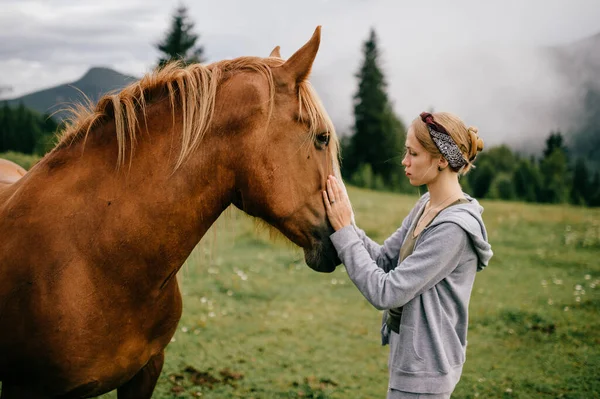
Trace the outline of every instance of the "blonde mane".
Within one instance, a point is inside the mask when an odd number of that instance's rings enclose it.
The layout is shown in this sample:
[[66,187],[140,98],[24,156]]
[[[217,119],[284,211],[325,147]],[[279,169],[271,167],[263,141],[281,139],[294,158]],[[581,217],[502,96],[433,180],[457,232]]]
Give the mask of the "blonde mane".
[[[171,105],[173,124],[175,124],[175,110],[180,107],[182,115],[181,147],[175,167],[179,168],[198,146],[210,126],[214,112],[216,94],[218,86],[227,74],[239,71],[251,71],[259,73],[266,79],[269,86],[270,98],[269,121],[273,110],[275,89],[271,67],[281,66],[283,60],[276,58],[241,57],[236,59],[217,62],[209,65],[195,64],[184,67],[177,63],[172,63],[159,70],[152,72],[118,92],[108,94],[102,97],[95,106],[88,99],[86,104],[77,104],[69,110],[71,114],[66,126],[59,136],[59,141],[54,150],[61,149],[81,140],[85,140],[92,129],[114,119],[118,149],[117,168],[124,165],[129,145],[129,159],[131,163],[138,136],[141,116],[146,124],[147,96],[152,93],[166,93]],[[336,169],[339,170],[338,150],[339,142],[333,125],[312,85],[307,80],[299,83],[300,117],[308,124],[312,139],[321,132],[318,126],[325,126],[330,135],[330,143],[329,150]]]

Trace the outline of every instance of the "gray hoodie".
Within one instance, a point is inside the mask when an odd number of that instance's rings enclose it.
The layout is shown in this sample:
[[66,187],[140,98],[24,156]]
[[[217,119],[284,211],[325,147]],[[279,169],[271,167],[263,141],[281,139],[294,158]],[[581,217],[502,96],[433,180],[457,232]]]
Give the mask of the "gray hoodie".
[[368,301],[379,310],[403,307],[399,334],[391,337],[385,323],[382,328],[382,341],[384,345],[391,341],[389,367],[391,388],[414,393],[442,393],[451,392],[460,378],[466,354],[469,300],[476,272],[486,267],[493,253],[487,239],[487,233],[481,216],[483,209],[475,199],[465,195],[470,202],[451,206],[441,211],[429,226],[424,229],[417,238],[413,253],[398,265],[400,249],[406,235],[417,221],[417,217],[429,199],[429,193],[425,193],[406,218],[399,229],[380,245],[368,238],[363,231],[355,226],[347,226],[331,235],[331,239],[351,279]]

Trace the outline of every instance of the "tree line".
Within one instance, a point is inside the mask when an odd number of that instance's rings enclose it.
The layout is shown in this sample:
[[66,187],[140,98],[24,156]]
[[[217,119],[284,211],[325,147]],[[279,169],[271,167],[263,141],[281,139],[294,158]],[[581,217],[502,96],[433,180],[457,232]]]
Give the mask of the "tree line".
[[16,108],[10,107],[6,100],[0,108],[0,152],[13,151],[28,154],[34,154],[43,155],[52,145],[53,138],[59,124],[47,114],[43,115],[27,108],[21,103]]
[[546,140],[543,154],[539,157],[521,155],[512,151],[506,146],[500,146],[494,147],[479,154],[476,163],[477,167],[466,176],[465,186],[475,197],[545,203],[571,203],[576,205],[595,206],[600,206],[600,174],[597,170],[594,174],[583,158],[571,159],[568,149],[564,143],[563,135],[559,132],[551,132]]
[[[579,205],[600,206],[600,176],[598,170],[591,169],[584,159],[570,156],[562,134],[558,132],[550,132],[542,156],[537,158],[516,153],[506,146],[499,146],[484,150],[476,160],[476,168],[460,180],[464,189],[476,197],[549,203],[571,203]],[[363,60],[357,73],[358,87],[353,99],[354,113],[354,124],[350,134],[341,135],[343,177],[351,184],[371,189],[401,192],[415,192],[405,177],[401,161],[403,156],[406,127],[395,113],[387,93],[387,83],[380,65],[379,52],[376,32],[372,29],[367,39],[362,46]],[[57,130],[57,123],[47,115],[39,115],[20,105],[14,110],[5,103],[0,110],[0,152],[11,151],[42,154],[50,147],[52,134]],[[163,39],[155,45],[160,54],[157,64],[158,69],[174,59],[186,64],[204,62],[204,48],[198,44],[198,36],[194,31],[194,24],[188,16],[186,6],[179,6],[172,16],[171,24]],[[600,132],[600,112],[595,111],[588,120],[590,126],[584,127],[588,135]],[[587,103],[599,105],[593,110],[600,109],[600,95],[595,92],[589,94]],[[575,146],[586,147],[583,143],[575,141]],[[595,148],[586,151],[599,151]]]

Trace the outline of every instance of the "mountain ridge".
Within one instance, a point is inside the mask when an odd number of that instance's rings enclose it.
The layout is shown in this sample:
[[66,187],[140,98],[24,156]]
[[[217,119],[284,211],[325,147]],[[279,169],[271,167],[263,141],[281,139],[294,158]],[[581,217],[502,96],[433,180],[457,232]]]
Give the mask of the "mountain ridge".
[[10,106],[15,106],[22,103],[27,107],[36,111],[42,114],[51,114],[55,119],[62,120],[68,113],[61,108],[67,108],[73,103],[85,101],[86,97],[94,103],[103,95],[108,93],[114,90],[118,90],[139,79],[138,78],[120,73],[113,69],[106,67],[95,66],[90,68],[77,81],[62,84],[45,89],[37,91],[15,98],[6,100]]

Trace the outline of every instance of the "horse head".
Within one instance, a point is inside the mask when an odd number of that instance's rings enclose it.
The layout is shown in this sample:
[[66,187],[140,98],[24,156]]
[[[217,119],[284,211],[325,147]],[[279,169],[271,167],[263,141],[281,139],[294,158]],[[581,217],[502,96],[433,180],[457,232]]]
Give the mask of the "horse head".
[[[261,218],[281,232],[291,241],[304,249],[306,262],[313,270],[331,273],[340,262],[328,235],[334,232],[328,221],[322,198],[327,176],[331,174],[340,177],[338,151],[339,145],[333,124],[308,79],[320,42],[320,27],[317,28],[311,39],[288,59],[284,61],[279,54],[279,47],[275,48],[267,60],[270,70],[268,79],[240,75],[232,77],[227,87],[227,98],[235,99],[237,115],[232,115],[227,103],[216,102],[215,124],[243,122],[239,139],[235,144],[238,149],[235,164],[235,193],[233,203],[248,214]],[[219,108],[229,110],[219,117]],[[246,105],[239,107],[241,100]]]

